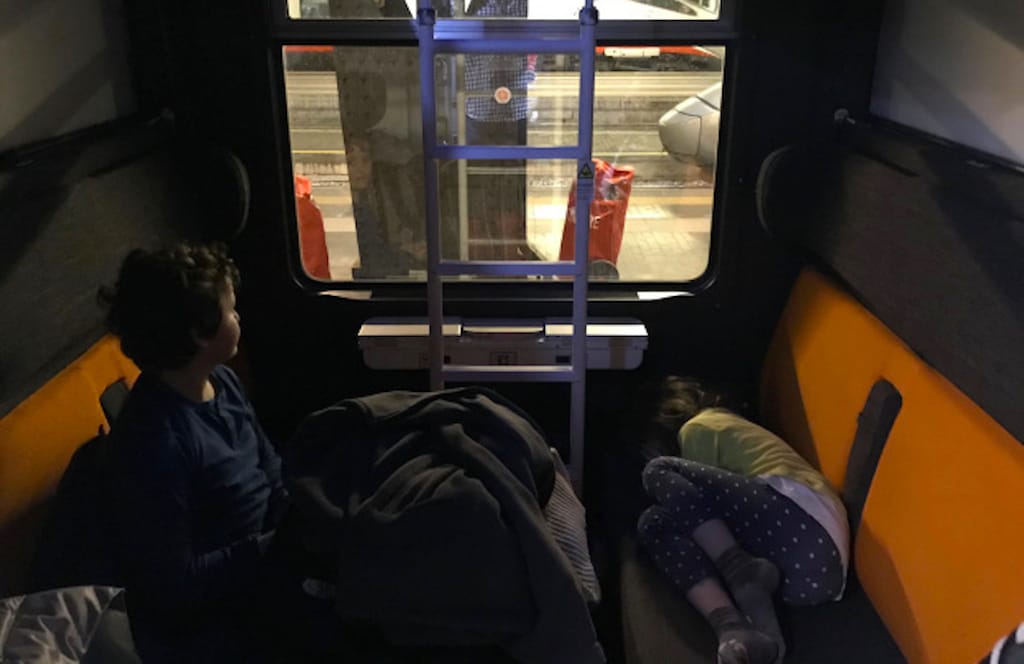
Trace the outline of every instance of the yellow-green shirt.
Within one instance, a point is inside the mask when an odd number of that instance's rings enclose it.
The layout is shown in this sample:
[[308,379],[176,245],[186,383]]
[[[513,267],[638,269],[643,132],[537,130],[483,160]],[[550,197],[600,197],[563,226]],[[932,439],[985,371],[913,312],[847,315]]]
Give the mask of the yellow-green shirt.
[[712,407],[701,412],[682,427],[679,434],[680,452],[683,458],[718,467],[747,476],[783,475],[797,481],[820,493],[833,493],[826,479],[784,441],[768,430],[728,410]]

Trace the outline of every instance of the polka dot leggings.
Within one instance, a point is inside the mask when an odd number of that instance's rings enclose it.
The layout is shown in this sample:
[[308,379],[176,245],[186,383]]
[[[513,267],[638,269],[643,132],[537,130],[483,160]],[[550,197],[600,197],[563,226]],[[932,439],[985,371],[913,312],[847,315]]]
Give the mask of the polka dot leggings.
[[781,599],[791,605],[808,605],[822,603],[836,596],[844,585],[841,560],[834,544],[823,527],[794,502],[776,492],[760,478],[749,477],[681,458],[661,457],[651,461],[644,470],[643,483],[647,493],[657,502],[641,515],[638,524],[638,539],[659,568],[684,592],[700,581],[716,575],[715,567],[691,536],[693,530],[706,521],[718,518],[725,523],[741,547],[753,555],[774,561],[782,574]]

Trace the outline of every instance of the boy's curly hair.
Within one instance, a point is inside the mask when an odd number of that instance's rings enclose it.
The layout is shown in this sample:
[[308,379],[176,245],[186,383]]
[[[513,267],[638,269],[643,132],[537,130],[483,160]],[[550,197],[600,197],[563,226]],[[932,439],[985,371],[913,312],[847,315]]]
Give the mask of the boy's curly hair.
[[188,362],[199,349],[194,336],[205,338],[212,336],[221,324],[220,299],[226,288],[237,288],[240,282],[239,271],[222,244],[204,245],[184,243],[150,252],[140,249],[133,250],[124,260],[114,287],[100,287],[99,300],[107,309],[106,323],[109,330],[120,339],[123,352],[144,370],[162,370],[179,368]]

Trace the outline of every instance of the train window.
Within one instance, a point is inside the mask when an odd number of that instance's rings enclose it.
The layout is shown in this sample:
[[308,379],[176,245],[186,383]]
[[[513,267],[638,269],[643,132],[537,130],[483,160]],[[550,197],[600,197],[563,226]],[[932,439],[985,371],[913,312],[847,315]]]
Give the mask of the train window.
[[[312,278],[341,282],[367,280],[420,281],[425,279],[423,167],[418,53],[415,46],[294,46],[283,46],[285,94],[303,267]],[[631,46],[599,47],[595,85],[594,158],[600,159],[591,233],[591,272],[594,279],[633,282],[685,282],[698,278],[708,265],[725,46]],[[577,139],[579,64],[575,54],[457,54],[436,59],[437,137],[450,143],[511,144],[538,146],[573,145]],[[543,163],[508,161],[437,162],[444,256],[473,260],[554,260],[570,257],[572,242],[564,242],[575,164],[557,161]],[[334,7],[335,3],[308,3],[304,0],[288,7],[313,18],[312,7]]]
[[[521,18],[555,20],[575,20],[582,2],[574,1],[502,0],[502,2],[482,2],[478,0],[465,0],[461,3],[451,0],[433,0],[433,5],[440,14],[456,18]],[[623,2],[619,0],[595,0],[594,5],[599,10],[602,20],[654,21],[669,20],[713,20],[719,18],[720,12],[719,0],[643,0],[636,2]],[[288,0],[288,16],[292,19],[352,19],[356,18],[407,19],[416,15],[416,0]]]

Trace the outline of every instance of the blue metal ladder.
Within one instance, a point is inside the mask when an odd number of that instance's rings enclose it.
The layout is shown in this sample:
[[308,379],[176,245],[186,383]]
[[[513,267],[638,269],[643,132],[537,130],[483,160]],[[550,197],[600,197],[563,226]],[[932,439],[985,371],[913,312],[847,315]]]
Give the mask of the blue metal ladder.
[[[443,389],[446,381],[463,382],[486,381],[571,382],[569,474],[577,491],[582,491],[585,415],[589,214],[594,185],[594,165],[592,159],[596,11],[591,0],[580,10],[578,29],[556,35],[548,25],[540,38],[535,29],[517,30],[495,29],[495,24],[480,20],[438,19],[429,0],[419,0],[417,8],[425,184],[430,385],[433,390]],[[577,192],[574,261],[458,261],[441,259],[437,159],[468,160],[517,159],[575,159],[577,164]],[[578,144],[574,146],[542,147],[465,145],[441,145],[437,143],[435,69],[435,55],[447,53],[488,54],[515,53],[578,53],[580,65]],[[571,359],[569,365],[494,366],[445,364],[444,355],[442,277],[461,275],[492,276],[548,276],[571,277],[573,286]]]

